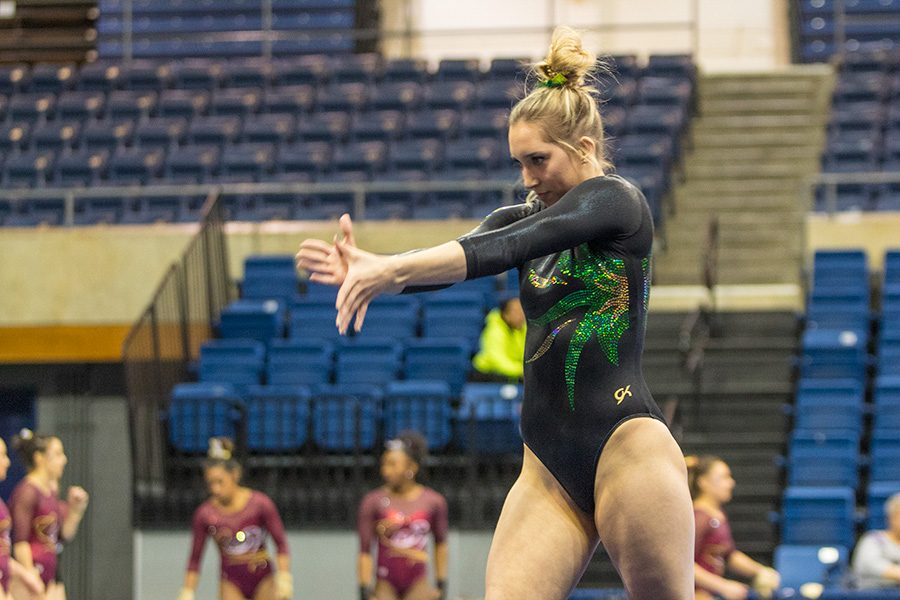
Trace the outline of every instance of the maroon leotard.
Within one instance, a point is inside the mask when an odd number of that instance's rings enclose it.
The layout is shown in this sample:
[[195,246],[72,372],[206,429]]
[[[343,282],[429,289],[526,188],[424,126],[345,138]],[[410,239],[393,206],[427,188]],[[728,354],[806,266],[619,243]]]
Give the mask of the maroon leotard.
[[29,542],[31,549],[33,562],[45,585],[55,581],[57,562],[58,546],[60,539],[61,526],[69,509],[67,503],[61,501],[54,492],[44,492],[28,480],[24,478],[15,488],[10,500],[12,516],[13,543]]
[[719,576],[724,576],[727,559],[735,549],[735,545],[727,518],[723,514],[721,518],[711,515],[703,510],[695,507],[694,511],[695,523],[695,563],[704,569]]
[[284,527],[276,507],[269,497],[259,491],[253,491],[244,509],[231,513],[223,511],[210,500],[203,503],[196,511],[193,518],[193,544],[187,570],[198,573],[207,535],[214,539],[219,548],[221,556],[221,578],[237,587],[246,598],[252,598],[260,582],[273,572],[271,560],[266,549],[267,535],[271,535],[277,547],[278,554],[289,554]]
[[0,586],[5,591],[9,591],[10,573],[10,568],[9,564],[11,552],[11,536],[12,522],[11,515],[8,508],[4,502],[0,499]]
[[358,524],[361,552],[370,554],[373,538],[377,534],[378,546],[377,579],[389,583],[400,597],[427,574],[427,539],[430,532],[438,544],[445,541],[448,529],[448,510],[445,498],[432,489],[425,487],[416,499],[406,500],[395,497],[382,488],[372,491],[363,498],[359,511]]

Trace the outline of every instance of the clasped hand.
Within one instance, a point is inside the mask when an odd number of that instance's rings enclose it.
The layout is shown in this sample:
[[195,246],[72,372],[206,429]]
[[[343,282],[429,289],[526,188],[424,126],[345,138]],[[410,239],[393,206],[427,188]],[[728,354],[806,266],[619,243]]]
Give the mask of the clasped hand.
[[372,300],[380,294],[398,293],[404,287],[397,282],[396,257],[378,255],[359,249],[356,245],[350,216],[344,213],[339,222],[342,237],[335,235],[332,244],[316,239],[307,239],[303,241],[295,258],[297,268],[308,272],[310,281],[339,287],[335,305],[337,311],[336,326],[341,334],[345,334],[355,316],[354,330],[360,332],[368,307]]

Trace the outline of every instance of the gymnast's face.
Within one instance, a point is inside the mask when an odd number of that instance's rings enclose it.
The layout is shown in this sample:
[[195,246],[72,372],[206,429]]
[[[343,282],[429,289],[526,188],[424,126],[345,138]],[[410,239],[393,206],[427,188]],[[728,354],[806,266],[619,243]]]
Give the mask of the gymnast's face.
[[729,466],[721,461],[717,461],[703,477],[700,483],[702,492],[707,495],[712,499],[722,504],[729,502],[732,498],[732,493],[735,485],[735,481],[732,476]]
[[387,486],[392,489],[397,489],[401,488],[408,482],[414,481],[417,470],[415,462],[402,450],[388,450],[382,456],[380,469],[382,478]]
[[9,465],[10,467],[10,459],[9,459],[7,447],[4,441],[0,438],[0,481],[5,480],[7,476]]
[[[589,178],[599,174],[593,161],[583,162],[563,147],[555,143],[547,141],[539,124],[523,121],[519,121],[510,126],[508,136],[510,152],[513,162],[520,168],[524,184],[527,189],[535,192],[544,204],[551,205],[557,201],[572,188]],[[593,149],[582,148],[590,153]]]
[[[58,481],[62,477],[67,461],[62,442],[59,438],[54,437],[49,440],[45,452],[35,454],[36,464],[40,469],[41,464],[46,471],[47,475],[51,481]],[[42,463],[38,460],[38,456],[42,457]]]
[[228,505],[234,497],[239,485],[239,473],[236,471],[231,471],[222,466],[217,465],[206,468],[204,475],[209,493],[216,501],[223,505]]

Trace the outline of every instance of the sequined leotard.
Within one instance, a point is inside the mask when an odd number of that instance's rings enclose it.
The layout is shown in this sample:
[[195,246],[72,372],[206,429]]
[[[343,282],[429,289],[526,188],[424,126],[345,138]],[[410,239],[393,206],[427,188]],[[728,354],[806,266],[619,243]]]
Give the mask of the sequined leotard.
[[639,415],[664,420],[643,379],[641,363],[650,281],[650,258],[654,229],[650,211],[642,192],[622,178],[614,175],[590,179],[576,186],[549,208],[538,202],[502,208],[489,215],[479,227],[458,239],[467,259],[467,279],[501,273],[513,267],[519,267],[521,300],[528,322],[521,429],[524,442],[546,466],[581,509],[593,515],[595,474],[598,457],[611,433],[623,422]]

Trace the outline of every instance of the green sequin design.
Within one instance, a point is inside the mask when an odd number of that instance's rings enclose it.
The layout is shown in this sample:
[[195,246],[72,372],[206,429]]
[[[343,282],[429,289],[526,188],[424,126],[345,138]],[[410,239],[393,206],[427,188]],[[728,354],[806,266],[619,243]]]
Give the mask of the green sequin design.
[[[566,354],[564,370],[570,409],[574,412],[575,406],[574,399],[575,375],[579,360],[585,346],[595,334],[610,363],[619,364],[618,342],[630,323],[629,314],[629,292],[624,260],[604,257],[594,253],[584,244],[577,249],[582,258],[575,260],[573,252],[563,254],[558,263],[561,274],[581,280],[586,288],[567,295],[543,315],[531,321],[533,325],[540,326],[548,324],[578,307],[588,307],[583,319],[579,321],[573,334]],[[641,262],[645,276],[644,302],[647,302],[649,268],[649,258]]]

